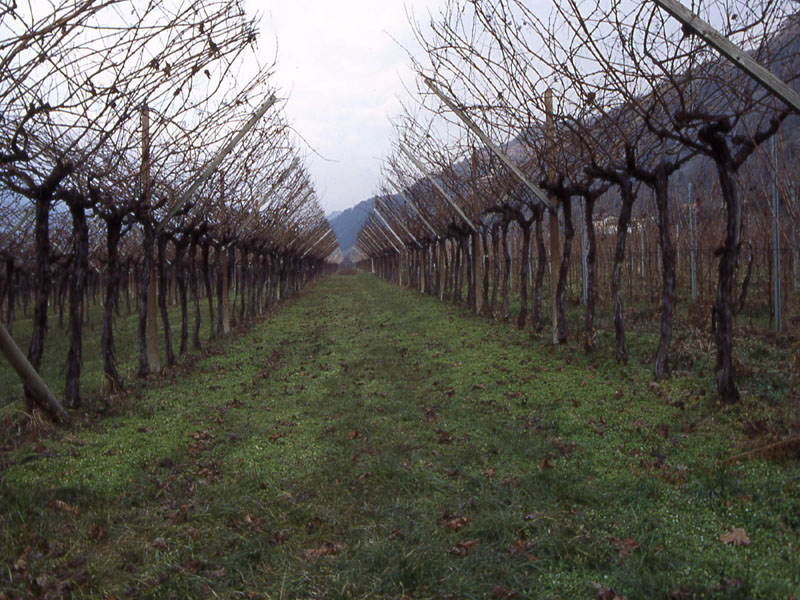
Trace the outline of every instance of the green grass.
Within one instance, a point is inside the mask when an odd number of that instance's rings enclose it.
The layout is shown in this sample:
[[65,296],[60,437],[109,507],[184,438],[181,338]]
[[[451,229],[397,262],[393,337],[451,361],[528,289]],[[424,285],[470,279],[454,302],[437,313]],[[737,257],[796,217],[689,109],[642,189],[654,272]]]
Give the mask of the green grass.
[[[725,462],[748,447],[742,424],[759,416],[778,424],[789,398],[748,392],[740,407],[718,407],[709,381],[687,375],[653,386],[648,364],[617,365],[607,357],[611,337],[600,335],[597,354],[585,356],[578,341],[556,349],[502,323],[470,317],[464,311],[364,275],[327,277],[248,332],[229,337],[147,387],[115,400],[107,416],[46,435],[0,453],[0,587],[8,598],[61,593],[71,597],[200,598],[485,598],[594,598],[596,584],[633,598],[788,598],[800,596],[800,472],[793,457]],[[744,528],[752,544],[735,548],[719,539],[734,527]],[[633,346],[649,343],[633,333]]]

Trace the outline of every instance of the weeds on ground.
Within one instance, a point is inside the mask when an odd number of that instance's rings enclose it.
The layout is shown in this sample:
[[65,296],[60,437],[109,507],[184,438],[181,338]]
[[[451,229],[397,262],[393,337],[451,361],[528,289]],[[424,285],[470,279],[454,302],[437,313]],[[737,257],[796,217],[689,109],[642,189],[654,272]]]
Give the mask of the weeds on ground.
[[[0,560],[4,566],[0,588],[7,597],[42,596],[168,598],[324,598],[612,598],[788,598],[800,596],[800,480],[794,456],[734,458],[774,427],[783,406],[776,397],[747,393],[740,407],[719,407],[709,382],[687,373],[656,385],[646,364],[616,365],[602,348],[612,341],[599,334],[597,353],[585,356],[577,341],[559,348],[531,342],[529,333],[466,315],[463,311],[363,275],[330,277],[250,332],[225,341],[224,351],[198,359],[187,372],[162,385],[136,391],[103,420],[40,436],[38,440],[0,455]],[[753,424],[754,417],[767,418],[766,433]]]

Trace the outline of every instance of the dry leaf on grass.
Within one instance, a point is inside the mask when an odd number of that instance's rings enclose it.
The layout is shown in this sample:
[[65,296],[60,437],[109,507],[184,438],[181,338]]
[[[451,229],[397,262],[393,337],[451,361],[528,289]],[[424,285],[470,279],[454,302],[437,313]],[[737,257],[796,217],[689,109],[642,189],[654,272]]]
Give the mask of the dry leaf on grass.
[[437,430],[439,444],[447,444],[452,443],[453,439],[454,439],[452,435],[448,432],[443,430]]
[[720,536],[720,540],[721,542],[735,546],[746,546],[750,545],[751,541],[743,528],[734,527],[728,532]]
[[512,543],[509,548],[509,554],[512,556],[520,556],[525,555],[529,551],[533,549],[534,545],[532,541],[527,540],[523,538],[517,538]]
[[453,531],[457,531],[464,527],[469,521],[469,519],[465,517],[461,516],[456,516],[456,517],[449,519],[445,521],[445,526]]
[[610,541],[614,546],[618,548],[620,556],[621,558],[631,553],[636,550],[641,546],[636,541],[629,537],[624,539],[612,537]]
[[538,470],[553,469],[554,465],[550,462],[550,455],[548,452],[548,454],[538,465]]
[[157,537],[150,544],[152,548],[161,550],[165,551],[168,549],[166,544],[163,538],[159,537]]
[[346,546],[338,544],[334,544],[326,541],[323,545],[317,548],[307,550],[302,553],[302,556],[306,561],[311,562],[319,558],[334,555],[341,551]]
[[51,510],[72,514],[78,516],[80,512],[79,506],[72,506],[60,500],[55,500],[47,503],[47,508]]
[[26,546],[24,550],[20,556],[15,560],[12,566],[12,571],[21,573],[27,570],[27,564],[28,557],[31,551],[31,546]]
[[93,524],[88,527],[87,532],[88,538],[96,541],[100,541],[106,538],[108,534],[107,530],[99,524]]
[[626,600],[625,596],[621,595],[612,588],[608,588],[598,583],[594,582],[593,581],[592,586],[596,593],[596,600]]
[[478,540],[469,540],[460,542],[446,550],[450,554],[456,556],[465,556],[478,544]]

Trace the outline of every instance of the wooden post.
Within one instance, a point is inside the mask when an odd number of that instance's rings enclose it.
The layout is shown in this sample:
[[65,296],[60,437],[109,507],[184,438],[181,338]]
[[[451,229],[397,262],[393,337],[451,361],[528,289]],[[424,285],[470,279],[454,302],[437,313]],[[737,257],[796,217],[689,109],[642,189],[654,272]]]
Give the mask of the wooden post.
[[[500,149],[469,117],[466,113],[459,108],[453,101],[442,92],[438,88],[430,78],[424,77],[424,82],[445,104],[470,130],[478,136],[481,140],[515,175],[542,203],[550,209],[554,211],[554,208],[544,191],[530,181],[516,164],[504,153]],[[547,90],[551,95],[551,109],[552,107],[552,90]],[[549,114],[553,111],[548,110]]]
[[[798,247],[798,241],[797,224],[793,219],[792,228],[792,245],[793,267],[793,288],[796,292],[798,288],[798,254],[800,250]],[[795,184],[792,181],[791,188],[792,205],[797,211],[798,207]]]
[[401,247],[405,247],[405,243],[403,241],[396,233],[391,227],[388,222],[383,216],[377,209],[377,200],[376,202],[376,206],[372,207],[374,212],[384,224],[387,228],[398,241],[400,243]]
[[221,250],[222,288],[222,322],[223,334],[227,334],[231,332],[230,315],[229,282],[229,251],[226,245]]
[[[511,244],[511,240],[514,235],[507,235],[506,240],[506,249],[508,254],[511,258],[508,275],[509,281],[509,291],[513,291],[513,283],[514,275],[513,260],[514,254],[512,250]],[[510,229],[509,233],[513,233],[513,228],[514,224],[512,222],[509,228]]]
[[800,113],[800,94],[793,89],[746,53],[676,0],[654,0],[656,4],[666,11],[703,40],[707,44],[715,49],[738,68],[752,78],[760,85],[782,100],[795,111]]
[[162,222],[162,226],[172,218],[185,203],[189,201],[194,193],[213,173],[221,163],[227,154],[229,154],[242,138],[246,135],[265,113],[277,100],[276,96],[272,94],[251,117],[245,125],[235,135],[231,140],[215,157],[206,167],[201,174],[181,196],[177,202],[170,208],[166,217]]
[[446,239],[441,239],[437,245],[438,247],[437,284],[439,288],[439,300],[444,301],[444,291],[446,286],[445,277],[446,273],[442,270],[446,262],[445,255],[447,251],[446,245],[447,243]]
[[50,414],[58,420],[65,423],[70,421],[69,416],[19,348],[4,325],[0,322],[0,351],[15,371],[30,394],[36,401],[48,410]]
[[405,195],[397,184],[389,178],[390,182],[404,201],[420,218],[423,223],[430,232],[434,238],[434,239],[439,240],[439,235],[438,234],[417,208]]
[[779,333],[782,329],[782,318],[781,276],[780,269],[781,265],[780,256],[780,201],[777,186],[778,167],[777,158],[777,148],[776,137],[774,134],[771,138],[771,149],[773,170],[772,175],[771,186],[773,205],[773,301],[775,315],[774,322],[774,330]]
[[175,307],[178,303],[177,269],[175,264],[172,264],[171,275],[171,297],[170,304]]
[[582,262],[582,295],[584,307],[588,301],[588,244],[585,214],[585,206],[584,208],[585,199],[581,197],[579,206],[580,210],[581,240]]
[[141,178],[142,190],[148,216],[148,222],[144,224],[144,237],[150,236],[151,240],[144,243],[144,248],[151,256],[145,256],[145,261],[149,263],[146,316],[146,345],[148,373],[159,373],[162,368],[159,351],[158,334],[158,321],[156,295],[156,287],[157,283],[155,263],[153,253],[155,242],[155,235],[150,208],[150,195],[151,191],[150,170],[149,108],[145,104],[142,108],[142,163]]
[[[551,203],[552,209],[549,214],[551,279],[552,327],[552,344],[559,344],[558,333],[557,281],[559,276],[559,262],[561,255],[558,215],[559,203],[553,197]],[[548,158],[550,163],[548,170],[548,177],[552,179],[554,172],[553,162],[555,162],[553,132],[554,128],[553,115],[553,92],[549,87],[545,92],[546,120],[546,136],[548,151]]]
[[692,185],[690,181],[688,185],[689,206],[690,248],[690,266],[691,288],[691,296],[692,300],[697,300],[696,269],[696,236],[695,207],[692,195]]
[[387,214],[392,214],[395,218],[396,221],[401,227],[408,235],[411,240],[419,247],[421,247],[420,243],[394,211],[393,212],[387,204],[376,197],[376,207],[379,203],[387,210]]
[[[382,234],[386,239],[399,256],[400,252],[401,254],[401,250],[396,246],[395,245],[392,240],[384,230],[376,225],[374,228]],[[378,240],[381,239],[376,236],[375,236]]]
[[[221,304],[222,318],[222,334],[225,335],[231,332],[230,320],[229,265],[229,257],[228,244],[223,244],[220,249],[221,264],[222,292]],[[224,173],[220,171],[220,206],[222,211],[226,213],[225,200],[225,180]]]
[[156,294],[157,279],[154,264],[150,270],[147,294],[147,345],[148,371],[151,373],[157,373],[161,371],[162,367],[159,348],[158,337],[157,303]]
[[480,263],[479,259],[480,249],[479,243],[480,243],[478,232],[472,232],[471,237],[471,245],[470,268],[472,272],[472,280],[471,284],[473,288],[473,297],[472,295],[473,304],[472,308],[475,315],[480,314],[481,302],[479,291],[480,271]]
[[638,225],[639,230],[640,234],[640,278],[642,282],[644,282],[645,276],[645,232],[643,212],[641,209],[641,202],[640,205],[640,217]]
[[304,258],[313,248],[333,231],[333,230],[329,228],[323,235],[314,242],[311,246],[307,248],[301,256],[301,258]]
[[456,211],[473,232],[478,230],[476,228],[466,215],[461,208],[452,198],[439,182],[432,175],[428,173],[423,164],[410,152],[404,146],[400,145],[401,150],[417,167],[421,171],[422,171],[444,198]]

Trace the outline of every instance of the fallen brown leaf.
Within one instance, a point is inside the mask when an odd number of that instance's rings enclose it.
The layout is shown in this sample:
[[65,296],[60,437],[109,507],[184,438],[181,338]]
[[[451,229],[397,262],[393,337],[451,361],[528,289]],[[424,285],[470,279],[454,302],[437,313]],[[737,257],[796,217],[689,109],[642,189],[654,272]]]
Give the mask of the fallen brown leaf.
[[327,542],[326,542],[321,546],[314,549],[309,549],[302,553],[302,556],[306,561],[311,562],[319,558],[334,555],[341,551],[346,546]]
[[549,469],[553,469],[554,465],[550,462],[550,455],[548,454],[538,465],[538,469],[542,470]]
[[509,552],[511,556],[517,556],[526,554],[530,550],[534,547],[534,543],[523,538],[518,538],[514,540],[509,548]]
[[188,520],[188,512],[194,508],[193,504],[184,504],[179,507],[179,509],[169,513],[164,517],[177,523],[182,523]]
[[281,531],[272,534],[268,540],[271,545],[277,545],[281,544],[286,541],[289,537],[289,532],[285,531]]
[[208,564],[203,561],[196,560],[192,559],[188,559],[181,564],[184,569],[194,574],[199,572],[208,568]]
[[15,561],[12,566],[12,571],[17,572],[23,572],[27,570],[27,560],[31,550],[31,546],[26,546],[22,553]]
[[750,545],[751,541],[743,528],[734,527],[728,532],[720,536],[720,540],[721,542],[735,546],[746,546]]
[[443,444],[450,443],[453,441],[453,436],[446,431],[442,430],[437,430],[439,444]]
[[466,556],[473,548],[477,546],[478,542],[477,540],[470,540],[466,541],[459,542],[455,545],[447,549],[446,552],[452,555],[459,556]]
[[611,542],[614,546],[618,548],[620,556],[621,557],[627,556],[629,554],[640,547],[640,546],[636,541],[629,537],[630,538],[619,539],[621,538],[612,537]]
[[533,521],[545,516],[546,516],[546,514],[538,511],[534,511],[532,512],[524,515],[523,518],[526,521]]
[[445,522],[445,526],[453,531],[457,531],[464,527],[469,521],[469,519],[465,517],[461,516],[457,516],[457,517],[450,519]]
[[156,537],[151,543],[151,547],[161,550],[165,551],[167,550],[167,546],[163,538],[159,537]]
[[55,500],[48,502],[47,507],[48,509],[60,512],[71,514],[78,516],[80,512],[79,506],[71,506],[65,502],[59,500]]
[[100,541],[106,538],[108,533],[105,528],[98,524],[93,524],[88,527],[87,534],[89,538],[95,541]]
[[594,582],[593,581],[592,586],[596,593],[596,600],[626,600],[625,596],[621,595],[612,588],[608,588],[598,583]]

